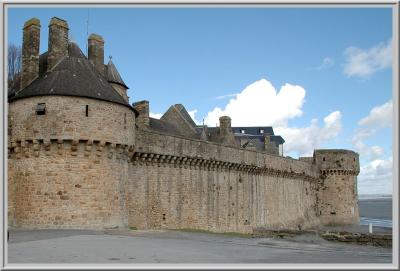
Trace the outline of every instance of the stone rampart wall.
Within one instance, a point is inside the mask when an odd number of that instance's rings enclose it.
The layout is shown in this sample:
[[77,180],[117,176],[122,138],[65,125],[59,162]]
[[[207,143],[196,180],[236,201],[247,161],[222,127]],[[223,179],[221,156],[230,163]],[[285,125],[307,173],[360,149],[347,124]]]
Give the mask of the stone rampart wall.
[[310,164],[292,159],[268,155],[253,151],[249,151],[198,140],[190,140],[180,137],[145,131],[137,131],[137,151],[134,155],[128,187],[129,226],[140,228],[181,228],[202,229],[214,231],[252,232],[253,228],[286,229],[296,229],[310,227],[319,223],[316,213],[316,186],[318,174]]

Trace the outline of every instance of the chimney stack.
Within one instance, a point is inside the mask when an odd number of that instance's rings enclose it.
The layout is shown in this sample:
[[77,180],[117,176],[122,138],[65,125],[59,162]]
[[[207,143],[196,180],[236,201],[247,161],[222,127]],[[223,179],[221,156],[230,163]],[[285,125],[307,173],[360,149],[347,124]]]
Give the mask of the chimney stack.
[[52,69],[62,58],[68,56],[68,29],[69,31],[68,25],[66,21],[56,17],[53,17],[49,24],[49,32],[48,55],[48,70]]
[[149,112],[149,102],[145,100],[141,101],[139,101],[135,103],[132,104],[133,108],[139,112],[139,116],[137,117],[136,122],[140,128],[145,128],[149,127],[150,123]]
[[88,39],[88,57],[89,59],[94,65],[99,72],[104,75],[104,42],[103,38],[99,35],[95,34],[91,34]]
[[219,130],[220,128],[220,137],[221,143],[231,146],[236,146],[236,142],[231,128],[231,118],[228,116],[221,116],[219,119],[220,125]]
[[29,85],[32,81],[38,77],[39,73],[39,59],[40,37],[40,20],[36,18],[33,18],[25,22],[23,30],[23,35],[22,58],[22,67],[21,82],[20,89],[22,89]]

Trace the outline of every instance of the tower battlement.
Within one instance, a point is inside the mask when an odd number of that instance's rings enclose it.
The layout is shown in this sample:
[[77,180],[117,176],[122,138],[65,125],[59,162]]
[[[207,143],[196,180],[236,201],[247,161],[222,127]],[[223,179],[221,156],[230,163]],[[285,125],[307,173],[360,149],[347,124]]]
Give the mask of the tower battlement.
[[336,149],[326,149],[322,150],[315,150],[313,159],[314,159],[316,165],[322,174],[337,174],[346,173],[351,174],[358,175],[360,170],[359,161],[359,157],[358,153],[350,150]]

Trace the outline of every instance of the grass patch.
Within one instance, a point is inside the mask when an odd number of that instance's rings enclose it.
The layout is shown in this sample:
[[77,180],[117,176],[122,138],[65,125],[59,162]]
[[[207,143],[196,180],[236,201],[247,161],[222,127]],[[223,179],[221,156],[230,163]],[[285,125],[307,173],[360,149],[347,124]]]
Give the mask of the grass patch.
[[128,228],[131,230],[137,230],[137,227],[131,226]]

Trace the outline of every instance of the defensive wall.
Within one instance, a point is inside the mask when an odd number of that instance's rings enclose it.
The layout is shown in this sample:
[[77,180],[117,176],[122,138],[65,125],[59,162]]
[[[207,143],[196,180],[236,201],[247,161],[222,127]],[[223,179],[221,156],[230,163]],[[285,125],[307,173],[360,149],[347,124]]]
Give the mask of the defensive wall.
[[[317,150],[312,158],[292,159],[201,140],[191,139],[135,128],[135,113],[127,107],[103,101],[83,98],[59,96],[44,96],[18,100],[9,105],[9,120],[13,123],[9,139],[8,173],[9,177],[9,221],[11,225],[26,228],[93,228],[134,227],[142,229],[166,228],[173,229],[189,228],[216,231],[251,232],[255,228],[278,229],[303,229],[324,224],[358,223],[358,212],[356,191],[356,176],[358,172],[358,154],[343,150]],[[47,114],[39,117],[34,112],[38,102],[46,103]]]
[[223,145],[215,143],[168,135],[151,131],[137,130],[137,147],[133,158],[131,174],[128,182],[129,190],[129,226],[139,228],[187,228],[217,231],[249,232],[258,227],[277,229],[300,229],[318,225],[316,198],[319,171],[309,163],[301,161]]

